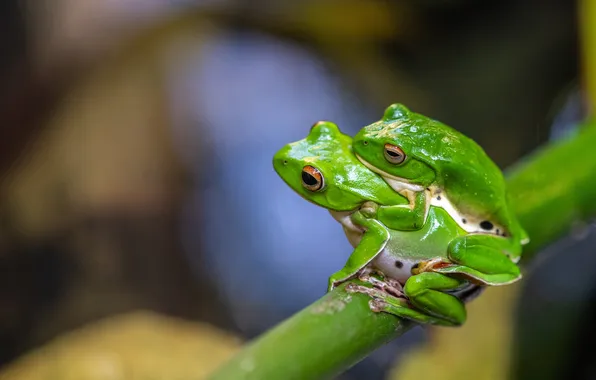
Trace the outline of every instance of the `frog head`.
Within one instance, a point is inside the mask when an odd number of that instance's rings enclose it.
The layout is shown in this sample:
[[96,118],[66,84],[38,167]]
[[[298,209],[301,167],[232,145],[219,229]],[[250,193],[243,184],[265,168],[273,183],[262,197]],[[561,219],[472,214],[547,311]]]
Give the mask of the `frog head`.
[[480,146],[471,139],[454,129],[438,121],[412,111],[400,104],[393,104],[386,109],[382,119],[363,128],[353,139],[353,149],[356,156],[370,169],[380,175],[397,191],[408,187],[416,191],[433,186],[445,192],[450,201],[458,211],[457,220],[462,217],[468,221],[476,219],[482,229],[505,235],[510,234],[521,241],[526,241],[525,234],[520,228],[507,199],[506,183],[501,171]]
[[275,154],[273,161],[274,168],[283,180],[295,191],[304,198],[322,207],[336,211],[349,211],[357,209],[363,202],[372,201],[380,205],[389,204],[405,204],[407,200],[393,191],[381,177],[367,169],[353,154],[351,137],[342,133],[333,122],[321,121],[312,126],[309,134],[305,139],[286,145]]
[[437,174],[436,171],[434,154],[437,141],[441,141],[444,136],[444,131],[437,127],[438,122],[412,112],[402,104],[393,104],[387,108],[382,119],[365,127],[354,137],[353,148],[356,155],[370,169],[382,175],[384,179],[398,181],[406,186],[426,187],[433,183]]

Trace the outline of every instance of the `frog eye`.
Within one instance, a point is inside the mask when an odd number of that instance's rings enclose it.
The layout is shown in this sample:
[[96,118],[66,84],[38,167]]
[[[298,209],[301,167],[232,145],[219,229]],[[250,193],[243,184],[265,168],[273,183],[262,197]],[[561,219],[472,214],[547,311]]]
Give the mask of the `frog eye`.
[[406,156],[402,149],[398,146],[387,143],[384,147],[384,153],[385,159],[389,162],[393,164],[401,164],[406,158]]
[[303,168],[301,176],[302,182],[303,187],[308,190],[314,192],[318,191],[322,189],[324,185],[324,179],[322,174],[319,170],[312,166],[307,165]]

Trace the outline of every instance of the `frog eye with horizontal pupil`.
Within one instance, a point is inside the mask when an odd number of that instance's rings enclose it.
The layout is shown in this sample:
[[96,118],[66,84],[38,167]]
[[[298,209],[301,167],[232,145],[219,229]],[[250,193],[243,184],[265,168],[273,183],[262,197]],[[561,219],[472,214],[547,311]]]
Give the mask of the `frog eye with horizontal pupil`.
[[400,164],[405,161],[406,156],[402,149],[399,147],[395,145],[390,144],[386,143],[384,147],[384,154],[385,158],[389,163],[396,164]]
[[305,166],[302,171],[301,175],[302,183],[303,187],[308,190],[314,192],[318,191],[322,189],[324,185],[324,179],[322,174],[319,170],[312,166]]

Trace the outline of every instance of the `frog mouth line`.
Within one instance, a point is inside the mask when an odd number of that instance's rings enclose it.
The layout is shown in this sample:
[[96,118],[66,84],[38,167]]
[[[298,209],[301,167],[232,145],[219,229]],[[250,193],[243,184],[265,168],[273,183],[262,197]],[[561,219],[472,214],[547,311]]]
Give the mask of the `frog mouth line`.
[[[424,190],[424,186],[416,185],[411,183],[407,180],[403,178],[392,175],[376,167],[369,163],[356,153],[355,155],[359,161],[370,170],[380,175],[386,179],[397,182],[405,188],[415,192],[419,192]],[[388,181],[392,188],[393,187],[392,183]]]
[[343,212],[348,213],[353,213],[357,211],[358,207],[351,209],[346,210],[344,209],[333,209],[335,208],[325,206],[310,199],[305,195],[298,191],[294,189],[291,182],[287,180],[283,176],[278,174],[279,176],[285,184],[287,184],[289,188],[296,193],[299,196],[310,203],[317,206],[328,210],[331,211],[343,213]]

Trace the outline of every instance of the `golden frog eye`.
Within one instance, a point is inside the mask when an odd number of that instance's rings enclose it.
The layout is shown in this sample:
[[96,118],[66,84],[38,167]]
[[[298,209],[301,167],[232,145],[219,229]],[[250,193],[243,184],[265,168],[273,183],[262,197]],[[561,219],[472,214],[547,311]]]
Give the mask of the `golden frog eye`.
[[324,185],[324,179],[322,174],[319,170],[312,166],[308,165],[303,168],[301,176],[302,182],[303,187],[308,190],[314,192],[318,191],[322,189]]
[[401,164],[406,158],[406,156],[402,149],[398,146],[387,143],[384,147],[384,153],[385,159],[389,162],[393,164]]

